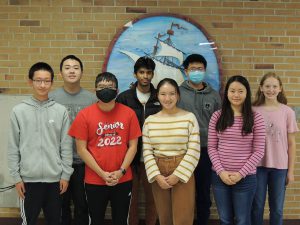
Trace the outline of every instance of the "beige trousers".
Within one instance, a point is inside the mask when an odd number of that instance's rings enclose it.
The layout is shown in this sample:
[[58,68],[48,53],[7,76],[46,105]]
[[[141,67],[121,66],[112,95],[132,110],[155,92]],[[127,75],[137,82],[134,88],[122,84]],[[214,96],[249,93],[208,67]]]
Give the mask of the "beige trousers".
[[[164,190],[160,188],[160,187],[156,181],[152,183],[152,190],[157,211],[159,219],[160,225],[192,225],[194,218],[195,196],[195,183],[194,176],[193,174],[187,183],[182,183],[180,180],[173,188]],[[182,160],[183,155],[178,156],[170,157],[156,157],[155,159],[160,171],[163,176],[168,176],[172,174]]]

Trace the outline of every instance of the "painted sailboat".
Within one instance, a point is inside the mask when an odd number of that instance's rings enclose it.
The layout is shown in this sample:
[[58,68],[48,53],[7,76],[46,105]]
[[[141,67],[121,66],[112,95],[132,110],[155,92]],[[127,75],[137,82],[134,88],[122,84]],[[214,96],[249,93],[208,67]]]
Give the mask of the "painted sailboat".
[[[145,53],[145,55],[153,59],[156,65],[155,74],[152,80],[153,85],[156,87],[160,80],[167,78],[171,78],[177,81],[179,85],[184,81],[184,76],[183,69],[181,66],[183,62],[184,56],[184,52],[176,48],[172,42],[171,37],[174,33],[173,27],[177,27],[177,29],[186,29],[178,24],[172,23],[170,28],[166,34],[160,34],[159,32],[157,37],[155,37],[156,43],[153,48],[153,52],[150,54]],[[118,50],[127,56],[135,62],[141,56],[132,52],[125,50]],[[168,37],[164,40],[161,38],[167,35]]]

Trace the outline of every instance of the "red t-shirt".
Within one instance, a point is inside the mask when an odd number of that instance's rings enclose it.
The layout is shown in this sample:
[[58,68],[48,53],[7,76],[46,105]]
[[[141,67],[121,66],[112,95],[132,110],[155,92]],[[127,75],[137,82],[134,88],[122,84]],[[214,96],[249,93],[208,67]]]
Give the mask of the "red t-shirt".
[[[111,111],[107,112],[101,110],[96,103],[79,112],[72,124],[69,131],[69,135],[78,139],[87,141],[87,148],[102,170],[109,172],[119,170],[127,152],[129,141],[137,138],[141,136],[140,127],[135,112],[127,106],[117,103]],[[106,185],[104,180],[86,165],[85,170],[85,183],[100,185]],[[119,183],[125,182],[132,179],[132,173],[131,168],[128,168],[126,174],[120,179]]]

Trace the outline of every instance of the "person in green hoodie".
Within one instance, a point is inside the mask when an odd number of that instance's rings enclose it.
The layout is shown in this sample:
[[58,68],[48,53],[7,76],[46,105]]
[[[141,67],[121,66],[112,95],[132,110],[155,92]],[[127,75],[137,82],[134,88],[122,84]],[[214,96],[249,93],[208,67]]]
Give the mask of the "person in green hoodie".
[[195,114],[200,128],[200,132],[201,154],[199,162],[194,172],[196,184],[196,196],[197,218],[197,225],[207,225],[210,214],[211,201],[210,197],[211,175],[211,162],[209,158],[207,150],[208,126],[212,114],[221,107],[221,100],[219,94],[207,83],[203,81],[206,74],[207,61],[202,55],[196,54],[192,54],[187,57],[183,63],[186,75],[188,79],[180,85],[180,91],[181,95],[178,107],[182,108]]
[[10,174],[15,182],[16,190],[20,198],[20,206],[21,216],[23,220],[22,224],[35,225],[41,209],[42,209],[48,225],[57,225],[60,223],[61,203],[61,195],[67,190],[68,182],[73,171],[72,164],[72,140],[67,133],[70,125],[68,113],[65,107],[48,98],[48,94],[53,83],[54,73],[52,68],[46,63],[42,62],[38,62],[31,67],[29,71],[29,78],[28,83],[33,88],[33,93],[32,97],[23,101],[12,109],[10,118],[11,128],[9,133],[8,148],[8,165]]

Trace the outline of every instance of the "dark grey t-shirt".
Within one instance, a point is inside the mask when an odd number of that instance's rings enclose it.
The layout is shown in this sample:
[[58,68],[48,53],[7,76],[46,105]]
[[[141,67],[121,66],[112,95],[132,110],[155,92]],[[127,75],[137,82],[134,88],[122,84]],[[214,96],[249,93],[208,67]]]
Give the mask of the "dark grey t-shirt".
[[[96,95],[86,90],[81,88],[79,92],[75,94],[71,94],[65,91],[63,87],[62,87],[50,92],[49,97],[56,101],[56,102],[65,106],[66,107],[69,114],[70,122],[72,123],[76,116],[79,111],[84,108],[96,102],[97,100]],[[77,154],[75,142],[74,137],[73,140],[73,164],[82,164],[83,162],[80,158],[78,154]]]
[[211,116],[216,111],[221,108],[221,99],[219,94],[207,83],[206,86],[203,90],[194,90],[189,84],[187,80],[181,84],[180,89],[180,99],[178,105],[181,108],[191,112],[196,116],[199,125],[200,131],[200,139],[201,147],[207,147],[208,133],[208,128]]

